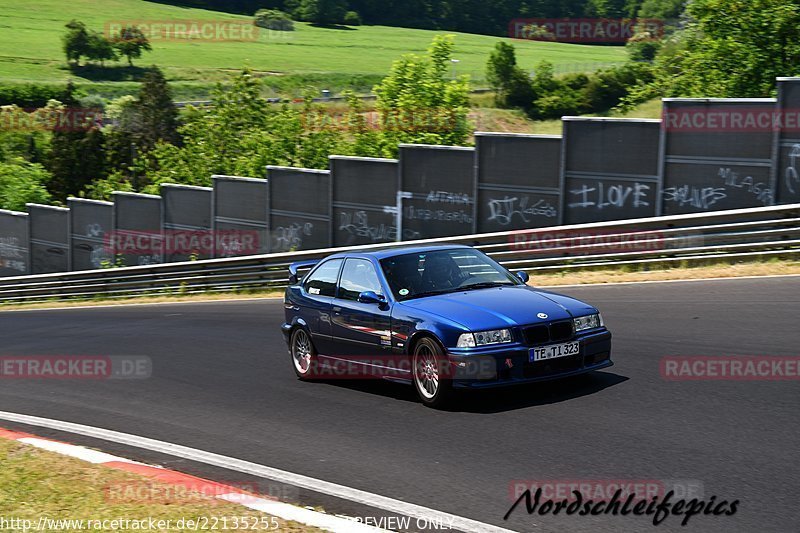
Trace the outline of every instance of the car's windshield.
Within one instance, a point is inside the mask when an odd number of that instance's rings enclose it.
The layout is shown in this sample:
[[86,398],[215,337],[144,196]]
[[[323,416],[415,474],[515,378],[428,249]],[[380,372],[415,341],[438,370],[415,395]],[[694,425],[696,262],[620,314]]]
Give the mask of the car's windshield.
[[456,291],[522,284],[520,280],[484,254],[476,250],[466,249],[446,249],[418,253],[406,254],[387,258],[381,261],[381,266],[392,291],[397,299],[401,300]]

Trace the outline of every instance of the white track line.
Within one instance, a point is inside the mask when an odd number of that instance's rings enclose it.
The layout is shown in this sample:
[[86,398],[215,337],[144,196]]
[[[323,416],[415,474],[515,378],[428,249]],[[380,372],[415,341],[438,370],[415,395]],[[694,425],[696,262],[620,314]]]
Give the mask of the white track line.
[[18,441],[52,452],[71,457],[95,464],[99,464],[111,462],[121,462],[139,465],[145,465],[141,463],[87,448],[54,441],[31,437],[19,438]]
[[0,411],[0,419],[18,423],[77,434],[178,457],[197,462],[261,477],[354,502],[409,517],[442,524],[449,528],[471,533],[510,533],[514,531],[470,519],[337,484],[214,453],[144,437],[68,422],[15,413]]

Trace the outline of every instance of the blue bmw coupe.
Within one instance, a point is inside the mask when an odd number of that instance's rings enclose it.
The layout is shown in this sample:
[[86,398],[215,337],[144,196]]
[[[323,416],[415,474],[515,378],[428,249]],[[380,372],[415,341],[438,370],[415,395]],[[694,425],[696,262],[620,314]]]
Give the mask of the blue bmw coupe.
[[[295,372],[300,379],[359,378],[379,378],[412,383],[423,403],[436,407],[448,402],[455,388],[481,388],[511,385],[572,376],[611,366],[611,336],[596,308],[577,299],[527,286],[528,275],[523,272],[512,273],[481,252],[466,246],[416,246],[338,253],[319,261],[294,263],[290,268],[290,284],[285,293],[285,322],[282,326]],[[297,272],[310,268],[302,278]]]

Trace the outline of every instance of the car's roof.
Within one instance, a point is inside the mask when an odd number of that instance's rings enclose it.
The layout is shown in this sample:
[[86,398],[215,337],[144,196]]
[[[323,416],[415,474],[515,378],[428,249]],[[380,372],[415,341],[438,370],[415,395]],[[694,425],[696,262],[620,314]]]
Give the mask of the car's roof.
[[329,257],[351,257],[355,256],[362,257],[373,257],[379,260],[391,257],[408,254],[419,253],[425,253],[438,250],[457,249],[467,249],[471,247],[464,245],[456,245],[435,244],[431,245],[413,245],[375,248],[371,248],[362,250],[353,250],[346,252],[340,252]]

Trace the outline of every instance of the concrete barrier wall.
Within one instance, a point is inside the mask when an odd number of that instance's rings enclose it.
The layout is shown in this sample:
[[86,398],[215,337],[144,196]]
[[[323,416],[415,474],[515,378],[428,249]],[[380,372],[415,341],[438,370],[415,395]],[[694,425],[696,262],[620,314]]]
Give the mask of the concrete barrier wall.
[[270,230],[270,252],[282,252],[327,248],[331,246],[331,186],[330,171],[271,166],[266,168],[269,194],[267,210]]
[[67,271],[70,269],[69,262],[69,209],[65,208],[35,204],[27,204],[29,228],[29,246],[31,262],[31,274],[41,274]]
[[409,144],[400,146],[400,180],[401,194],[409,196],[402,202],[402,240],[422,239],[470,234],[476,232],[476,215],[477,177],[475,171],[475,152],[473,148]]
[[388,159],[334,156],[329,159],[332,185],[332,246],[349,246],[393,242],[397,240],[397,195],[399,187],[398,160]]
[[163,203],[161,196],[124,192],[114,192],[112,235],[111,240],[115,258],[115,263],[124,266],[138,266],[163,263],[162,217]]
[[618,219],[638,218],[658,215],[660,198],[659,159],[659,150],[661,139],[661,125],[660,120],[565,117],[563,121],[564,149],[562,171],[562,185],[564,193],[564,223],[571,224],[596,222]]
[[477,229],[478,233],[499,231],[518,230],[558,225],[562,219],[560,178],[562,143],[562,136],[488,133],[479,131],[475,134],[476,144],[477,202]]
[[97,269],[112,265],[114,258],[113,248],[111,243],[113,222],[113,203],[109,202],[76,198],[69,198],[67,203],[69,208],[70,247],[70,261],[71,269],[75,271]]
[[161,188],[161,196],[163,200],[162,227],[164,234],[164,257],[166,262],[175,262],[213,258],[215,249],[222,241],[212,231],[212,188],[169,184],[164,184]]
[[211,215],[214,234],[220,236],[220,245],[216,248],[214,256],[218,258],[268,253],[269,246],[267,206],[268,190],[266,180],[247,177],[225,176],[213,176],[212,211]]
[[29,252],[30,247],[28,231],[28,213],[5,210],[0,210],[0,277],[6,277],[31,274]]
[[[775,201],[775,190],[772,173],[774,137],[771,120],[776,108],[776,99],[684,99],[670,98],[663,101],[664,128],[662,145],[663,199],[663,213],[667,215],[774,205]],[[759,121],[760,117],[770,119],[765,123]]]

